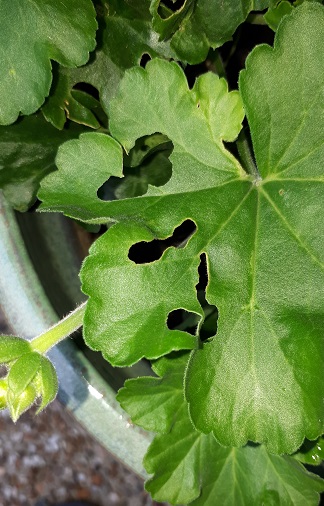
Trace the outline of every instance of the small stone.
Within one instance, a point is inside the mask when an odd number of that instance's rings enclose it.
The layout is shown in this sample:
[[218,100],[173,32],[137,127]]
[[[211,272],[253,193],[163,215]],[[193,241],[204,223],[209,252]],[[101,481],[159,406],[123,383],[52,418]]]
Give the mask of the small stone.
[[77,499],[83,500],[92,498],[89,490],[85,488],[79,488],[81,489],[77,490],[76,495]]
[[102,485],[103,481],[103,477],[99,474],[93,474],[91,477],[91,481],[93,485],[98,486]]
[[113,503],[118,503],[120,500],[120,498],[117,493],[113,492],[110,492],[108,495],[108,504]]

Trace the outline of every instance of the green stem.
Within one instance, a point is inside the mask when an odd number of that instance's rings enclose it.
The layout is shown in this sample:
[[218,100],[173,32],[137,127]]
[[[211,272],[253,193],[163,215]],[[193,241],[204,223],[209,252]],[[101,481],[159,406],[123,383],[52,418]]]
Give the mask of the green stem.
[[220,77],[226,77],[226,73],[222,58],[218,50],[213,50],[211,49],[208,54],[208,56],[206,62],[207,69],[215,73]]
[[247,137],[243,128],[240,133],[236,142],[237,147],[240,157],[243,166],[247,173],[253,176],[256,181],[261,180],[261,177],[253,158],[250,147]]
[[86,306],[86,302],[85,302],[79,306],[71,313],[59,322],[45,332],[31,340],[30,343],[34,351],[44,354],[51,348],[65,338],[69,336],[83,325],[83,319],[85,311]]

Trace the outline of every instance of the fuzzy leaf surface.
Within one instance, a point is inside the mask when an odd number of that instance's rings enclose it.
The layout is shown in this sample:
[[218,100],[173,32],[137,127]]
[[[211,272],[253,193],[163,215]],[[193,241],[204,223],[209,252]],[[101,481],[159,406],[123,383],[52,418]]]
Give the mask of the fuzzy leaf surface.
[[0,335],[0,363],[6,363],[11,361],[17,358],[22,355],[31,351],[30,345],[28,341],[22,338],[14,336]]
[[67,129],[59,132],[45,121],[39,113],[22,119],[12,126],[0,126],[0,187],[6,198],[14,208],[20,211],[25,211],[34,203],[41,179],[55,169],[55,157],[59,145],[70,139],[77,137],[82,132],[82,128],[71,124]]
[[8,376],[8,383],[9,389],[14,396],[17,397],[21,395],[26,388],[32,381],[36,374],[39,368],[41,361],[41,356],[36,352],[30,352],[26,353],[17,359],[10,369]]
[[[317,112],[323,109],[323,96],[320,92],[324,76],[323,44],[324,8],[316,4],[305,4],[283,20],[278,30],[274,50],[266,46],[257,48],[249,57],[246,70],[241,74],[240,87],[251,131],[257,165],[262,178],[250,193],[249,211],[245,213],[247,200],[242,201],[240,212],[250,224],[238,231],[236,219],[229,222],[218,245],[218,268],[207,289],[207,296],[219,309],[219,332],[215,339],[193,354],[187,373],[186,395],[191,407],[191,415],[197,427],[204,432],[212,431],[220,443],[239,445],[249,440],[266,443],[271,451],[291,453],[300,446],[305,436],[314,439],[323,432],[323,305],[323,253],[324,239],[323,188],[324,130],[323,117]],[[244,246],[238,247],[244,236]],[[243,257],[246,269],[241,269]],[[218,301],[212,296],[218,292]]]
[[[90,298],[84,320],[84,333],[87,344],[93,349],[102,351],[104,357],[115,366],[132,365],[142,358],[155,359],[174,350],[191,349],[196,346],[196,338],[183,331],[168,329],[166,322],[168,313],[180,306],[199,314],[201,309],[195,297],[195,285],[198,281],[197,271],[200,259],[188,258],[184,251],[179,252],[172,248],[164,253],[165,262],[157,264],[146,264],[138,265],[129,259],[127,254],[130,247],[139,240],[149,241],[154,239],[154,235],[143,225],[131,221],[117,224],[95,242],[91,249],[91,254],[85,261],[81,276],[84,291]],[[110,318],[101,321],[102,310],[109,311]],[[165,283],[161,283],[160,279],[168,279],[168,289]],[[94,291],[94,280],[97,284],[97,297]],[[180,285],[178,280],[182,273],[183,281]],[[188,274],[188,270],[192,273],[193,278]],[[113,288],[107,290],[107,286]]]
[[95,34],[97,26],[94,7],[91,0],[63,0],[59,2],[55,0],[13,0],[9,3],[5,0],[0,0],[0,59],[2,63],[0,73],[0,124],[9,124],[14,122],[20,113],[27,115],[33,113],[41,106],[49,92],[52,78],[50,60],[54,60],[65,66],[75,67],[85,64],[89,57],[89,52],[95,48]]
[[[231,121],[215,106],[220,119],[217,127],[204,103],[212,103],[224,81],[206,74],[200,77],[204,84],[210,79],[209,87],[197,85],[190,91],[183,73],[175,63],[153,60],[144,69],[136,68],[126,73],[118,94],[110,107],[111,131],[128,152],[138,138],[157,132],[167,135],[175,147],[170,158],[173,165],[172,178],[162,187],[150,186],[146,194],[135,199],[103,202],[96,197],[97,190],[109,175],[100,169],[95,173],[85,171],[85,180],[66,195],[60,191],[80,170],[80,160],[60,165],[62,169],[43,180],[44,208],[62,211],[71,216],[92,222],[118,221],[94,247],[82,270],[83,289],[90,297],[85,318],[85,337],[92,347],[101,349],[119,365],[131,363],[138,357],[145,356],[145,345],[152,355],[162,351],[167,312],[180,307],[203,316],[194,292],[200,255],[206,253],[209,281],[206,292],[207,303],[217,306],[219,313],[217,336],[200,346],[192,355],[186,375],[186,393],[192,420],[199,431],[213,434],[220,444],[242,447],[249,440],[266,444],[271,452],[291,453],[297,450],[305,437],[311,440],[322,434],[324,417],[323,346],[324,253],[323,166],[324,152],[323,97],[322,90],[324,62],[324,9],[320,4],[306,3],[284,18],[278,30],[274,49],[264,45],[252,52],[240,80],[240,88],[250,126],[259,175],[248,176],[221,142],[233,137],[242,117],[238,94],[232,91]],[[133,243],[167,237],[186,219],[191,219],[198,228],[185,247],[167,249],[159,261],[133,266],[128,258],[131,237]],[[106,266],[115,277],[116,284],[108,283],[102,273]],[[124,344],[121,331],[123,324],[127,330]],[[150,329],[144,338],[143,325]],[[121,338],[114,338],[116,327]],[[143,314],[145,303],[149,309]]]
[[[162,433],[156,436],[149,448],[144,460],[145,469],[153,475],[146,483],[146,488],[156,501],[167,501],[172,504],[191,504],[197,506],[213,506],[218,503],[227,506],[254,506],[275,504],[281,506],[315,506],[318,502],[319,492],[323,490],[324,481],[308,471],[291,457],[281,457],[269,454],[263,446],[247,446],[243,448],[222,448],[211,435],[203,435],[195,430],[188,416],[188,407],[181,392],[183,388],[183,376],[188,354],[177,357],[159,359],[154,367],[160,378],[140,378],[127,381],[124,388],[119,391],[118,398],[133,420],[141,426],[152,427],[155,419],[155,431]],[[152,422],[149,424],[150,410]],[[143,396],[143,380],[145,385]]]

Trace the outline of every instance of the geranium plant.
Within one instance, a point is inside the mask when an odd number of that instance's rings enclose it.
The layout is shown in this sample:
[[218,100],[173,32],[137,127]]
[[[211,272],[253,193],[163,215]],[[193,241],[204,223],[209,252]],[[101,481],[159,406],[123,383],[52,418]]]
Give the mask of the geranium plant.
[[[130,366],[143,359],[151,361],[152,376],[128,380],[116,396],[135,424],[156,433],[143,462],[150,477],[145,486],[155,500],[194,505],[316,505],[324,485],[319,468],[306,469],[304,464],[320,465],[323,456],[324,392],[324,38],[324,7],[321,1],[235,0],[33,0],[1,0],[0,66],[0,185],[6,198],[20,212],[36,203],[37,211],[61,213],[88,226],[101,226],[101,236],[93,244],[80,272],[82,290],[89,300],[47,332],[30,341],[9,335],[0,338],[0,362],[6,365],[7,374],[0,380],[0,402],[15,420],[37,400],[40,412],[57,395],[56,371],[45,354],[53,346],[82,325],[85,343],[115,366]],[[159,254],[148,256],[151,245],[158,245]]]

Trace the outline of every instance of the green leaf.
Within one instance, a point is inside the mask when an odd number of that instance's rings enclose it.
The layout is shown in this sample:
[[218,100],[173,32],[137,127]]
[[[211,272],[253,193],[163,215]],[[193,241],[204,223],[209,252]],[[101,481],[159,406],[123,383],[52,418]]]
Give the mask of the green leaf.
[[[104,357],[115,366],[131,365],[143,358],[155,359],[174,350],[191,349],[196,346],[196,338],[183,331],[169,330],[166,324],[168,313],[180,307],[199,314],[201,309],[195,297],[195,285],[198,281],[197,271],[200,259],[187,258],[185,251],[183,255],[174,249],[167,250],[164,255],[165,263],[136,265],[127,255],[129,249],[132,244],[139,241],[151,241],[156,237],[144,226],[131,220],[114,226],[91,246],[91,255],[86,258],[81,275],[83,292],[90,296],[84,319],[84,334],[87,345],[93,349],[102,351]],[[176,275],[174,284],[167,264],[171,264]],[[168,288],[159,281],[168,275]],[[193,279],[187,275],[188,268],[195,264],[192,270]],[[181,274],[185,277],[180,285],[178,278]],[[103,317],[108,312],[109,318]],[[139,285],[144,288],[139,291]]]
[[230,142],[235,140],[242,127],[243,111],[241,99],[239,93],[235,92],[228,93],[227,82],[223,79],[216,79],[213,73],[208,73],[200,76],[196,81],[193,90],[195,101],[202,111],[207,121],[215,142],[219,142],[220,138],[224,141]]
[[[116,199],[130,198],[143,195],[147,192],[149,185],[160,186],[164,185],[170,178],[172,174],[172,165],[168,157],[169,157],[172,151],[172,144],[166,141],[166,137],[156,134],[140,140],[141,142],[137,143],[128,155],[124,156],[124,179],[114,178],[110,178],[107,184],[108,192],[113,192]],[[154,142],[162,142],[158,144],[154,144]]]
[[280,22],[285,15],[289,14],[293,11],[294,7],[293,6],[289,1],[285,0],[283,0],[277,5],[269,9],[265,15],[264,14],[264,19],[265,19],[267,23],[273,31],[276,31]]
[[[71,208],[71,214],[75,214],[75,218],[82,221],[86,221],[88,214],[87,208],[91,209],[94,200],[98,199],[98,204],[104,204],[97,197],[97,190],[111,175],[119,177],[122,177],[122,150],[118,142],[107,135],[100,133],[94,133],[90,132],[81,134],[79,139],[72,140],[67,142],[59,148],[56,159],[56,166],[65,170],[58,171],[56,176],[53,174],[46,177],[46,181],[39,191],[38,195],[41,200],[51,201],[52,211],[63,202],[70,202]],[[79,176],[76,180],[75,167],[75,159],[81,164],[79,167]],[[94,189],[93,193],[88,191],[84,185],[84,181],[88,181],[89,187]],[[87,211],[83,214],[83,207]],[[103,222],[108,221],[104,218]]]
[[193,10],[194,6],[194,0],[185,0],[179,9],[174,12],[171,9],[167,8],[161,0],[151,0],[150,11],[153,17],[152,23],[153,27],[160,35],[161,39],[166,39],[172,36],[174,32],[178,30],[181,23],[188,15],[192,15]]
[[180,354],[180,359],[175,363],[176,367],[170,368],[169,360],[166,360],[167,364],[166,370],[157,367],[163,358],[157,361],[155,368],[160,374],[161,378],[151,377],[144,377],[127,380],[123,388],[118,391],[117,399],[121,405],[131,416],[132,421],[138,425],[149,431],[158,432],[169,432],[172,426],[179,416],[178,411],[182,408],[184,396],[183,393],[183,386],[184,368],[188,360],[188,353]]
[[148,136],[142,138],[136,141],[135,145],[128,154],[125,154],[124,159],[124,167],[137,167],[141,165],[148,157],[157,152],[164,151],[168,151],[167,156],[169,156],[172,150],[172,144],[166,136],[159,134],[155,133],[155,134]]
[[298,452],[293,455],[296,459],[305,464],[319,466],[324,459],[324,438],[322,435],[318,440],[314,441],[310,441],[306,440],[303,445]]
[[[242,446],[249,440],[265,443],[271,452],[292,453],[300,447],[304,438],[315,439],[323,433],[324,408],[323,353],[324,244],[323,185],[323,115],[319,114],[322,108],[324,7],[307,2],[283,19],[278,30],[274,49],[262,44],[251,53],[240,79],[240,88],[251,131],[257,167],[254,174],[245,174],[239,163],[223,146],[221,134],[235,136],[228,125],[239,125],[242,118],[234,106],[231,120],[219,113],[219,123],[227,125],[225,131],[215,125],[202,101],[213,103],[213,95],[219,93],[219,79],[214,75],[208,93],[202,85],[189,90],[184,74],[176,64],[158,60],[147,63],[146,69],[135,68],[127,72],[110,110],[110,130],[128,152],[138,138],[157,132],[167,135],[175,147],[170,158],[173,165],[172,178],[162,187],[151,187],[141,198],[104,202],[97,199],[97,191],[107,178],[107,172],[98,170],[95,176],[88,169],[83,180],[67,196],[61,190],[82,171],[90,148],[72,163],[62,163],[58,172],[43,181],[43,208],[62,211],[73,217],[94,222],[119,221],[95,245],[82,270],[83,288],[90,298],[86,313],[85,337],[92,347],[99,349],[117,365],[131,363],[142,356],[156,356],[167,352],[164,340],[168,312],[181,307],[204,317],[196,299],[197,267],[202,253],[206,253],[209,281],[205,295],[208,303],[217,306],[219,313],[217,336],[200,346],[192,355],[186,375],[186,393],[194,426],[204,433],[212,432],[221,445]],[[184,248],[170,248],[154,263],[136,265],[129,260],[128,252],[132,243],[167,237],[186,219],[192,219],[197,229]],[[237,92],[232,92],[232,102],[236,103]]]
[[98,47],[85,66],[77,68],[59,68],[55,74],[51,94],[42,109],[45,116],[55,127],[62,129],[67,118],[94,128],[98,128],[97,112],[80,101],[75,95],[73,88],[78,82],[87,83],[97,88],[102,104],[107,106],[111,98],[115,93],[121,79],[126,69],[140,64],[143,54],[148,55],[152,58],[156,56],[162,56],[166,58],[176,58],[176,54],[171,50],[168,42],[159,41],[159,36],[152,28],[151,17],[149,11],[149,0],[142,0],[140,4],[136,1],[114,0],[109,2],[109,6],[98,10],[99,16]]
[[282,457],[269,454],[262,446],[247,446],[243,448],[225,448],[219,445],[211,435],[203,435],[194,430],[184,407],[181,414],[183,418],[177,421],[169,434],[156,436],[144,459],[146,470],[155,475],[146,482],[146,489],[156,501],[167,501],[173,504],[185,504],[189,502],[193,506],[213,506],[218,503],[227,506],[245,506],[265,504],[270,505],[295,506],[318,505],[319,493],[324,490],[323,480],[307,471],[291,457]]
[[73,78],[76,73],[70,69],[60,68],[57,70],[56,80],[54,86],[51,90],[51,95],[42,107],[42,112],[47,121],[60,130],[63,129],[67,119],[80,124],[96,129],[101,127],[94,112],[100,108],[100,103],[90,95],[84,92],[72,89],[77,80]]
[[5,0],[0,0],[1,15],[0,36],[1,59],[2,63],[0,74],[0,124],[10,124],[16,120],[20,112],[27,115],[33,113],[41,106],[49,92],[52,77],[50,60],[52,59],[64,65],[73,67],[85,64],[89,57],[89,52],[95,48],[95,32],[97,27],[94,8],[91,0],[73,0],[57,2],[56,0],[13,0],[9,3]]
[[46,406],[54,400],[57,394],[58,388],[58,381],[55,369],[53,365],[50,360],[42,356],[40,363],[40,368],[34,381],[35,383],[37,394],[42,397],[41,403],[37,411],[37,414],[41,412]]
[[254,0],[254,10],[263,10],[269,7],[270,1],[271,0]]
[[153,475],[146,483],[146,488],[156,501],[167,501],[172,504],[191,504],[197,506],[212,506],[219,504],[226,506],[247,506],[265,504],[290,506],[318,505],[319,493],[324,490],[324,482],[315,475],[307,472],[303,466],[290,457],[282,457],[271,455],[261,446],[247,446],[243,448],[225,448],[219,445],[211,435],[202,435],[194,429],[188,415],[188,408],[182,394],[184,368],[189,354],[178,355],[157,360],[154,368],[163,378],[141,378],[127,381],[124,388],[119,391],[118,398],[133,420],[145,427],[156,427],[155,430],[166,433],[155,437],[144,459],[146,470]]
[[175,53],[170,48],[169,43],[160,41],[157,33],[152,28],[151,18],[149,10],[150,0],[142,0],[140,7],[138,1],[113,0],[109,6],[109,11],[105,21],[104,43],[105,51],[109,56],[115,65],[125,70],[139,63],[143,54],[148,54],[150,57],[163,56],[167,58],[175,57]]
[[8,384],[6,379],[0,379],[0,410],[6,409],[7,407],[7,398],[8,388]]
[[171,47],[176,53],[179,59],[190,64],[197,64],[205,59],[210,47],[215,48],[222,46],[225,42],[231,39],[233,34],[239,25],[244,21],[251,10],[265,8],[265,2],[249,2],[245,0],[198,0],[195,2],[190,0],[186,0],[178,10],[174,12],[170,9],[166,8],[161,0],[151,0],[151,11],[153,18],[153,27],[160,35],[162,39],[170,38],[170,43]]
[[34,203],[41,179],[56,168],[54,162],[58,146],[67,140],[78,136],[83,130],[79,127],[71,125],[68,129],[59,132],[50,125],[38,114],[21,120],[14,125],[0,127],[0,188],[11,205],[19,211],[25,211]]
[[[220,314],[218,337],[193,356],[188,369],[187,382],[187,397],[191,404],[191,415],[197,427],[206,432],[213,430],[217,439],[224,444],[242,444],[249,439],[266,443],[271,451],[290,453],[299,447],[305,435],[314,440],[323,430],[323,382],[321,372],[323,365],[322,339],[323,319],[321,300],[323,291],[323,256],[324,220],[322,203],[323,197],[323,117],[317,115],[323,101],[319,91],[324,69],[322,32],[324,25],[324,9],[318,5],[305,4],[284,20],[278,30],[274,51],[266,46],[258,47],[248,58],[246,71],[241,74],[240,87],[251,130],[256,160],[263,182],[258,184],[250,211],[254,223],[245,237],[244,250],[250,252],[247,256],[235,246],[230,250],[242,261],[245,256],[246,270],[241,270],[238,260],[230,266],[225,260],[223,268],[218,271],[215,283],[224,283],[223,293],[216,303]],[[236,285],[238,276],[242,277],[245,271],[246,307],[232,294],[230,308],[227,290]],[[208,391],[200,383],[206,379],[204,370],[215,371]],[[237,226],[233,221],[226,233],[233,237],[238,231]],[[207,289],[211,294],[212,282]],[[243,284],[235,290],[241,292]]]
[[31,351],[30,345],[28,341],[16,336],[12,336],[0,335],[0,364],[9,362],[17,358],[22,355]]
[[8,378],[8,386],[11,393],[14,397],[19,397],[22,393],[32,381],[36,374],[40,366],[41,359],[41,355],[36,352],[30,352],[26,353],[17,359],[11,367],[9,371]]
[[20,395],[16,395],[9,391],[7,398],[7,402],[11,418],[15,423],[21,415],[34,403],[37,396],[35,389],[32,385],[28,385]]

